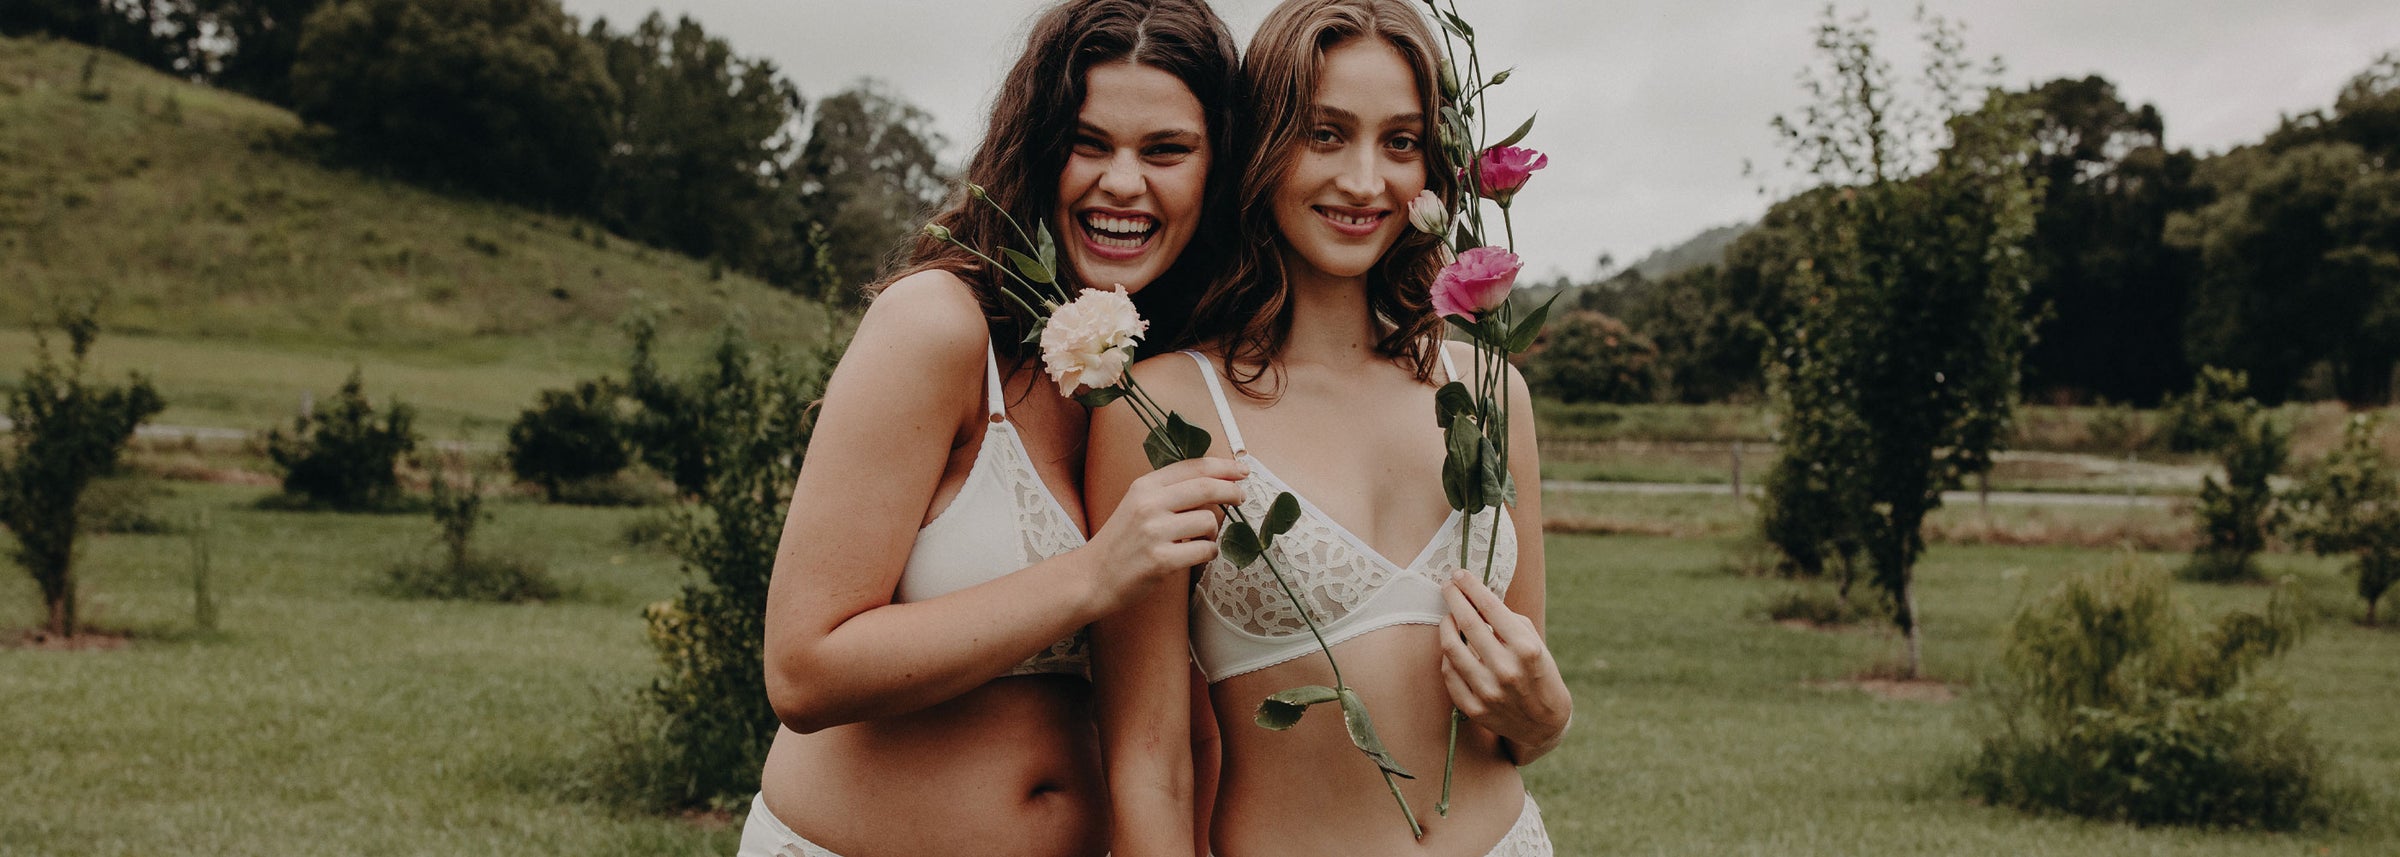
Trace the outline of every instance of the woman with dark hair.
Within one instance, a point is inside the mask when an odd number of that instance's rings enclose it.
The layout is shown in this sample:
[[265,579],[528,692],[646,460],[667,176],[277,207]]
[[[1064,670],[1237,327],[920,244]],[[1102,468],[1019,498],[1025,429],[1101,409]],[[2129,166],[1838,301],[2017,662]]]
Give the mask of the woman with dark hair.
[[[768,596],[765,685],[780,721],[744,833],[741,854],[870,857],[965,855],[1102,855],[1109,825],[1082,630],[1158,578],[1176,578],[1215,555],[1213,505],[1238,500],[1238,464],[1192,461],[1136,480],[1115,519],[1085,540],[1080,487],[1088,413],[1061,392],[1023,340],[1030,324],[1001,293],[1003,274],[956,246],[920,238],[903,273],[879,289],[828,385],[785,526]],[[1150,305],[1153,342],[1173,337],[1181,319],[1159,293],[1193,292],[1213,274],[1217,173],[1229,171],[1235,55],[1227,29],[1201,0],[1067,0],[1044,12],[998,94],[986,135],[965,176],[990,203],[959,193],[932,221],[987,254],[1022,242],[995,205],[1023,224],[1044,223],[1058,238],[1063,284],[1134,291]]]
[[[1179,784],[1194,779],[1178,736],[1221,722],[1222,766],[1205,844],[1222,857],[1333,854],[1542,857],[1552,850],[1517,768],[1554,749],[1564,736],[1573,702],[1543,639],[1544,572],[1534,420],[1511,423],[1512,478],[1527,489],[1516,506],[1477,513],[1466,537],[1440,486],[1445,438],[1435,418],[1435,389],[1473,363],[1464,344],[1444,345],[1428,292],[1444,256],[1439,238],[1412,230],[1407,206],[1425,190],[1449,198],[1456,173],[1431,138],[1440,109],[1439,56],[1431,30],[1407,0],[1285,0],[1262,24],[1243,59],[1252,143],[1238,189],[1238,257],[1194,309],[1199,350],[1153,357],[1131,370],[1144,390],[1218,439],[1210,453],[1247,466],[1242,507],[1257,522],[1280,492],[1300,497],[1300,518],[1269,547],[1290,589],[1262,562],[1209,561],[1192,584],[1170,579],[1095,627],[1097,675],[1116,817],[1141,820],[1141,835],[1118,831],[1116,857],[1190,853],[1194,845]],[[1094,522],[1137,513],[1143,427],[1124,408],[1094,414],[1086,498]],[[1293,687],[1345,684],[1365,700],[1386,750],[1417,777],[1388,784],[1329,704],[1280,733],[1249,724],[1261,699]],[[1449,814],[1437,817],[1454,706],[1462,712]],[[1181,665],[1190,657],[1206,677],[1208,707],[1189,706]],[[1512,370],[1505,383],[1518,414],[1531,409],[1523,382]],[[1424,824],[1417,837],[1394,798]]]

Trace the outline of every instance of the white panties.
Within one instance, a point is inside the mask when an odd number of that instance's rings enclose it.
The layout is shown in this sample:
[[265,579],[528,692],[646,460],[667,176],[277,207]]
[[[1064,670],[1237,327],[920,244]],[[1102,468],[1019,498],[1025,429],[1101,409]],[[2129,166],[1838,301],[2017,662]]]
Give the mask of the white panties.
[[[1483,857],[1553,857],[1553,847],[1548,837],[1539,809],[1528,792],[1520,815],[1512,826],[1494,846]],[[743,857],[749,857],[745,850]]]
[[814,844],[799,836],[773,815],[764,803],[762,794],[754,800],[748,817],[744,824],[737,857],[840,857],[834,853]]

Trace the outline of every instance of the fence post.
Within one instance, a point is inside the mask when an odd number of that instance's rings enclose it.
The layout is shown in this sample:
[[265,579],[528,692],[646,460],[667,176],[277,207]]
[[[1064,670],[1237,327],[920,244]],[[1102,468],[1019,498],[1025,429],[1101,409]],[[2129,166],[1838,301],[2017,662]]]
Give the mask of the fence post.
[[1742,456],[1743,446],[1741,438],[1735,438],[1732,444],[1731,453],[1732,462],[1731,483],[1731,491],[1733,497],[1738,504],[1744,496],[1742,481]]

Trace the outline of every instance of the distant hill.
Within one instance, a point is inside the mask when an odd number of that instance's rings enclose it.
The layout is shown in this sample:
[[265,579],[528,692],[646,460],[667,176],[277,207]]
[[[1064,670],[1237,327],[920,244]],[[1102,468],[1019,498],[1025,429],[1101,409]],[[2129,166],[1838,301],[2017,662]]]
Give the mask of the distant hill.
[[796,347],[815,340],[824,325],[822,307],[738,275],[609,236],[588,223],[438,192],[323,163],[320,137],[283,109],[159,74],[121,57],[55,40],[0,38],[0,383],[9,383],[33,357],[27,326],[47,313],[52,296],[105,292],[101,361],[112,374],[128,368],[153,372],[170,403],[164,422],[253,427],[287,413],[305,390],[323,396],[358,364],[375,399],[396,393],[424,407],[427,431],[487,433],[544,388],[607,372],[622,375],[625,345],[617,325],[637,309],[661,312],[671,354],[694,351],[705,333],[731,321],[748,328],[761,343]]
[[1627,268],[1640,274],[1645,278],[1655,281],[1689,270],[1712,264],[1721,264],[1730,245],[1752,227],[1751,223],[1740,223],[1708,229],[1674,246],[1655,250]]

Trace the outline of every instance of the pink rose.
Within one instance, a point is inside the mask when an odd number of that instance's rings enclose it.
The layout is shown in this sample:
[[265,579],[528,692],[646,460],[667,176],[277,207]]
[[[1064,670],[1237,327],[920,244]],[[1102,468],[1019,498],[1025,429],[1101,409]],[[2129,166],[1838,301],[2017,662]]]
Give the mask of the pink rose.
[[1478,159],[1478,179],[1482,196],[1500,203],[1505,207],[1518,190],[1524,186],[1533,172],[1547,166],[1547,156],[1534,150],[1512,146],[1500,146],[1484,151]]
[[1436,314],[1442,316],[1460,316],[1473,320],[1500,306],[1506,301],[1523,263],[1516,255],[1502,248],[1486,246],[1468,250],[1439,272],[1432,288],[1432,301]]

